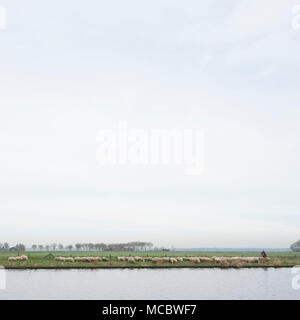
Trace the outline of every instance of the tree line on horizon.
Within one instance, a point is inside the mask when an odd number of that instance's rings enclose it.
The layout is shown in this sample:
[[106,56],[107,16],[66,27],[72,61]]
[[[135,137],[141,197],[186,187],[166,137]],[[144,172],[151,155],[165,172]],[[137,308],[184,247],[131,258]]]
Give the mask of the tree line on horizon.
[[[39,244],[32,244],[31,249],[35,251],[65,250],[69,250],[71,251],[75,249],[79,251],[92,251],[90,250],[99,251],[114,251],[112,250],[121,251],[128,251],[145,250],[149,250],[153,248],[153,244],[150,242],[143,242],[133,241],[135,242],[106,244],[104,243],[79,243],[67,245],[63,245],[62,243],[54,243],[45,245]],[[26,249],[25,245],[21,243],[16,245],[12,249],[6,241],[4,244],[0,243],[0,250],[4,250],[15,249],[19,251],[25,251]]]
[[7,250],[12,249],[12,248],[17,250],[20,251],[25,251],[26,248],[24,244],[20,243],[21,244],[16,244],[15,246],[11,248],[9,244],[10,243],[4,242],[6,243],[0,243],[0,250]]

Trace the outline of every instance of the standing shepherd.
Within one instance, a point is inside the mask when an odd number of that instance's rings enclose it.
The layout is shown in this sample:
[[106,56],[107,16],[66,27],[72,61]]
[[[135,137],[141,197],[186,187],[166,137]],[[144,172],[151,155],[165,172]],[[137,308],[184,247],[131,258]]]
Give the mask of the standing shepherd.
[[262,257],[265,258],[267,257],[267,255],[265,251],[263,250],[261,253]]

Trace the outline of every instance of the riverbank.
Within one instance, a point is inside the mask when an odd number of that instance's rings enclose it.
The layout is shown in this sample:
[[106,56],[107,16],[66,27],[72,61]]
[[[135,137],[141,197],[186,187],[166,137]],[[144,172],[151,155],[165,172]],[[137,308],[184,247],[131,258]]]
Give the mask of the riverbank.
[[4,269],[11,270],[85,270],[104,269],[108,270],[119,269],[126,269],[130,270],[141,269],[252,269],[271,268],[275,269],[286,268],[291,268],[296,265],[263,265],[265,266],[259,265],[250,265],[238,267],[236,266],[225,266],[215,265],[203,266],[199,265],[187,266],[168,266],[164,265],[150,266],[131,266],[126,266],[69,266],[57,266],[53,267],[47,266],[40,266],[36,267],[26,266],[8,266]]
[[[123,252],[96,252],[74,251],[70,252],[62,251],[61,252],[55,251],[47,252],[43,251],[41,252],[27,252],[19,253],[19,257],[23,254],[27,256],[29,260],[13,261],[9,261],[9,258],[18,256],[18,253],[12,252],[0,252],[0,265],[8,269],[76,269],[149,269],[190,268],[233,268],[237,269],[242,268],[271,268],[292,267],[296,265],[300,265],[300,253],[290,252],[274,252],[268,254],[269,260],[265,261],[261,259],[259,253],[255,252],[197,252],[185,251],[181,252],[167,251]],[[74,261],[74,257],[99,257],[94,261]],[[132,259],[132,261],[119,261],[121,257],[135,257],[137,256],[143,259]],[[180,257],[186,259],[194,257],[196,261],[176,261]],[[247,260],[247,256],[252,258],[257,257],[257,261],[253,262],[249,261],[243,261],[242,259]],[[224,261],[212,261],[213,257],[224,257]],[[230,257],[240,257],[242,261],[231,261]],[[71,261],[56,261],[57,257],[62,257]],[[211,259],[209,262],[201,260],[201,258],[206,257]],[[175,259],[168,261],[167,257]],[[154,257],[157,261],[151,261]],[[200,256],[200,261],[196,258]],[[227,257],[229,261],[225,261]]]

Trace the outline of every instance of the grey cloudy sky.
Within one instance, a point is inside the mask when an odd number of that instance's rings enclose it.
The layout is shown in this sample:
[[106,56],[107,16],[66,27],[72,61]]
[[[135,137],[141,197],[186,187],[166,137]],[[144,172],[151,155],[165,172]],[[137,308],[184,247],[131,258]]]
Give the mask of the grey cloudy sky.
[[[292,8],[300,1],[276,0],[176,1],[172,0],[146,1],[100,1],[66,0],[36,1],[0,0],[7,11],[7,29],[0,31],[0,235],[0,241],[33,243],[89,241],[112,242],[139,240],[151,241],[159,245],[183,247],[286,247],[300,237],[299,184],[300,179],[299,156],[300,130],[299,125],[300,31],[292,28]],[[98,166],[96,159],[96,133],[103,128],[115,128],[123,119],[133,128],[205,128],[205,166],[202,176],[187,176],[182,168],[174,166]]]

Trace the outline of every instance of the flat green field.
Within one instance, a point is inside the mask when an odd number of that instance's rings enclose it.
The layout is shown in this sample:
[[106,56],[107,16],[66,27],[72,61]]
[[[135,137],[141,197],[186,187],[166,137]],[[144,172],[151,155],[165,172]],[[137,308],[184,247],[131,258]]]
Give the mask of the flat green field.
[[[151,261],[130,263],[126,261],[122,262],[118,261],[116,257],[134,257],[136,256],[143,257],[211,257],[215,256],[220,257],[260,257],[260,252],[196,252],[186,251],[182,252],[178,251],[157,251],[135,252],[131,251],[127,252],[121,251],[115,251],[111,252],[107,251],[102,252],[88,251],[74,251],[70,252],[66,251],[28,251],[18,254],[20,255],[24,254],[28,257],[28,261],[8,261],[8,258],[18,256],[17,252],[0,252],[0,266],[8,268],[19,268],[23,269],[30,268],[36,269],[43,268],[128,268],[157,267],[155,268],[170,267],[221,267],[223,268],[234,267],[290,267],[296,265],[300,265],[300,253],[290,252],[267,252],[268,256],[271,260],[266,262],[252,263],[232,264],[224,263],[193,263],[188,261],[172,263],[167,262],[161,263],[155,263]],[[45,257],[50,253],[56,257],[107,257],[109,261],[89,262],[68,262],[56,261],[52,258]]]

